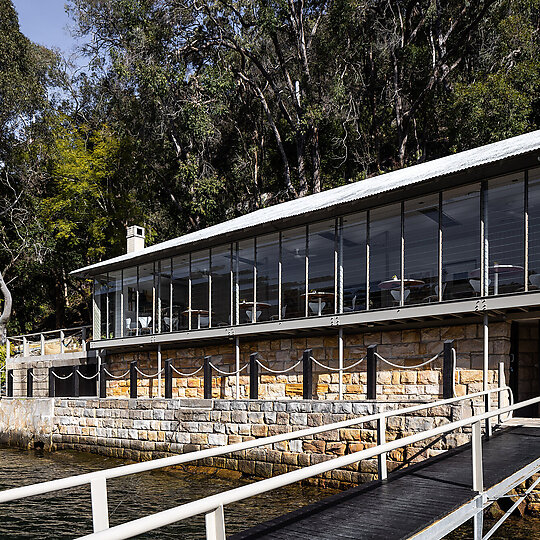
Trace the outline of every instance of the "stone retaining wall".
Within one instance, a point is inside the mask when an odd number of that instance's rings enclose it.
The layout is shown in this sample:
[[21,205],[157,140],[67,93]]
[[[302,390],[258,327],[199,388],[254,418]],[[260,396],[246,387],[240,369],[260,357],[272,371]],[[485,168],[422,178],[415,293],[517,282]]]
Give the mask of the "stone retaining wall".
[[[211,446],[221,446],[313,426],[330,423],[394,408],[394,403],[282,401],[183,400],[111,399],[103,400],[81,399],[56,399],[55,404],[55,432],[52,439],[55,448],[67,448],[96,452],[106,455],[135,460],[143,460],[199,450]],[[312,438],[275,444],[271,447],[260,448],[206,460],[197,465],[233,471],[256,477],[268,477],[374,446],[376,439],[376,427],[372,422],[355,428],[343,429],[324,433]],[[456,420],[471,413],[469,404],[432,408],[412,416],[389,418],[387,429],[387,441]],[[453,433],[435,442],[424,452],[424,443],[391,452],[389,458],[389,471],[405,463],[415,462],[440,453],[445,449],[469,441],[469,434]],[[336,470],[312,481],[324,486],[342,488],[373,479],[376,472],[376,460],[368,460],[341,470]]]

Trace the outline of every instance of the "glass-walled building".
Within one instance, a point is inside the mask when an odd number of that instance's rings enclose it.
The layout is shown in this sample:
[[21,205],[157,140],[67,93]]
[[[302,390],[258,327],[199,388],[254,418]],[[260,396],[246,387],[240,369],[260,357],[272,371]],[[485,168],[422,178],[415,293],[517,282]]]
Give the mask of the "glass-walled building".
[[[519,295],[540,291],[540,169],[534,165],[532,148],[540,147],[538,132],[499,143],[482,148],[388,174],[259,211],[197,233],[78,271],[79,275],[94,277],[94,331],[102,340],[263,324],[266,332],[286,321],[304,320],[339,317],[340,324],[363,313],[379,313],[382,320],[398,309],[446,303],[450,312],[456,302],[485,297]],[[520,148],[526,159],[516,159]]]

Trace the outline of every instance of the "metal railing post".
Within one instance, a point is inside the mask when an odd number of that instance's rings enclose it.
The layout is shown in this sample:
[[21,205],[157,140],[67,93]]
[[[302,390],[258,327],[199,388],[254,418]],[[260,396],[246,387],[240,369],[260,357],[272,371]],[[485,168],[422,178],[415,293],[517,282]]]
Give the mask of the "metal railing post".
[[302,361],[303,371],[303,399],[312,399],[313,397],[312,393],[313,383],[313,367],[311,358],[312,356],[312,349],[306,349],[303,353]]
[[87,351],[87,345],[86,341],[87,337],[87,329],[86,327],[82,327],[81,330],[81,341],[82,351],[85,352]]
[[137,399],[137,370],[136,372],[137,366],[137,361],[131,361],[130,364],[130,398],[133,399]]
[[483,535],[483,502],[481,496],[483,492],[483,473],[482,450],[482,423],[478,421],[472,424],[472,464],[473,486],[473,490],[479,493],[480,496],[477,501],[479,507],[473,518],[474,540],[481,540]]
[[72,393],[73,397],[79,397],[80,391],[80,381],[78,373],[78,367],[80,366],[73,366],[72,369]]
[[473,490],[479,493],[483,492],[483,474],[482,451],[482,438],[481,430],[482,432],[481,422],[479,421],[472,424],[472,460],[473,482]]
[[43,356],[45,355],[45,337],[43,333],[41,333],[40,336],[40,355]]
[[54,368],[49,368],[49,397],[55,397],[55,385]]
[[91,497],[92,509],[93,531],[95,533],[109,529],[109,520],[108,509],[107,494],[106,479],[103,477],[99,477],[91,480]]
[[99,397],[102,398],[106,398],[107,396],[107,382],[105,370],[105,365],[102,363],[99,368]]
[[377,345],[370,345],[367,349],[367,399],[376,399],[377,368],[377,359],[375,355],[377,351]]
[[[377,420],[377,447],[386,443],[386,417],[382,417]],[[387,477],[387,456],[386,452],[382,452],[377,456],[378,466],[378,476],[379,480],[385,480]]]
[[442,375],[443,383],[443,399],[448,399],[454,397],[454,383],[455,375],[454,371],[453,348],[453,340],[445,340],[443,346],[443,371]]
[[23,338],[23,355],[24,357],[28,357],[29,355],[28,345],[28,341],[26,337],[24,335]]
[[26,395],[28,397],[33,397],[33,368],[28,368],[27,371],[27,376]]
[[257,359],[258,353],[254,353],[250,354],[250,399],[258,399],[258,366]]
[[65,335],[64,330],[60,330],[60,353],[64,353],[65,352],[65,348],[64,341]]
[[206,534],[206,540],[226,540],[225,530],[225,526],[223,506],[221,505],[212,512],[205,514]]
[[[500,362],[498,368],[498,386],[500,390],[505,385],[505,366],[504,362]],[[502,408],[502,391],[497,392],[498,405],[498,409]],[[498,425],[502,423],[502,417],[500,414],[497,418]]]
[[10,360],[11,354],[11,343],[9,338],[7,338],[6,341],[6,354],[5,358],[6,364],[7,366],[7,362]]
[[165,399],[172,399],[172,360],[168,358],[165,362],[164,370],[165,386],[164,391]]
[[210,364],[211,356],[204,356],[203,373],[204,397],[204,399],[212,399],[212,369]]

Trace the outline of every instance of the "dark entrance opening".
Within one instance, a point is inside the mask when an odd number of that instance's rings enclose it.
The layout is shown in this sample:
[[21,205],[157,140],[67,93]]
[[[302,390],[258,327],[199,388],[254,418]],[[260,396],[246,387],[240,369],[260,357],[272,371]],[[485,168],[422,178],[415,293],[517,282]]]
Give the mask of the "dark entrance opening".
[[[512,389],[516,401],[522,401],[540,396],[540,320],[526,320],[524,321],[513,321],[511,329],[510,368],[509,385]],[[520,417],[540,417],[540,408],[537,404],[517,411]]]

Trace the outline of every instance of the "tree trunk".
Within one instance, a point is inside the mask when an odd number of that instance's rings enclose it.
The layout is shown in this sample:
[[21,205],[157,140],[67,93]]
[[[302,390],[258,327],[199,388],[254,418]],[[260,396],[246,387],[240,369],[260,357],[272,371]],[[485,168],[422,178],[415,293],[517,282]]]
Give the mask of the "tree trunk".
[[0,291],[4,298],[4,306],[1,314],[0,315],[0,345],[5,345],[7,337],[7,324],[11,316],[12,306],[12,298],[11,293],[5,281],[1,272],[0,273]]

